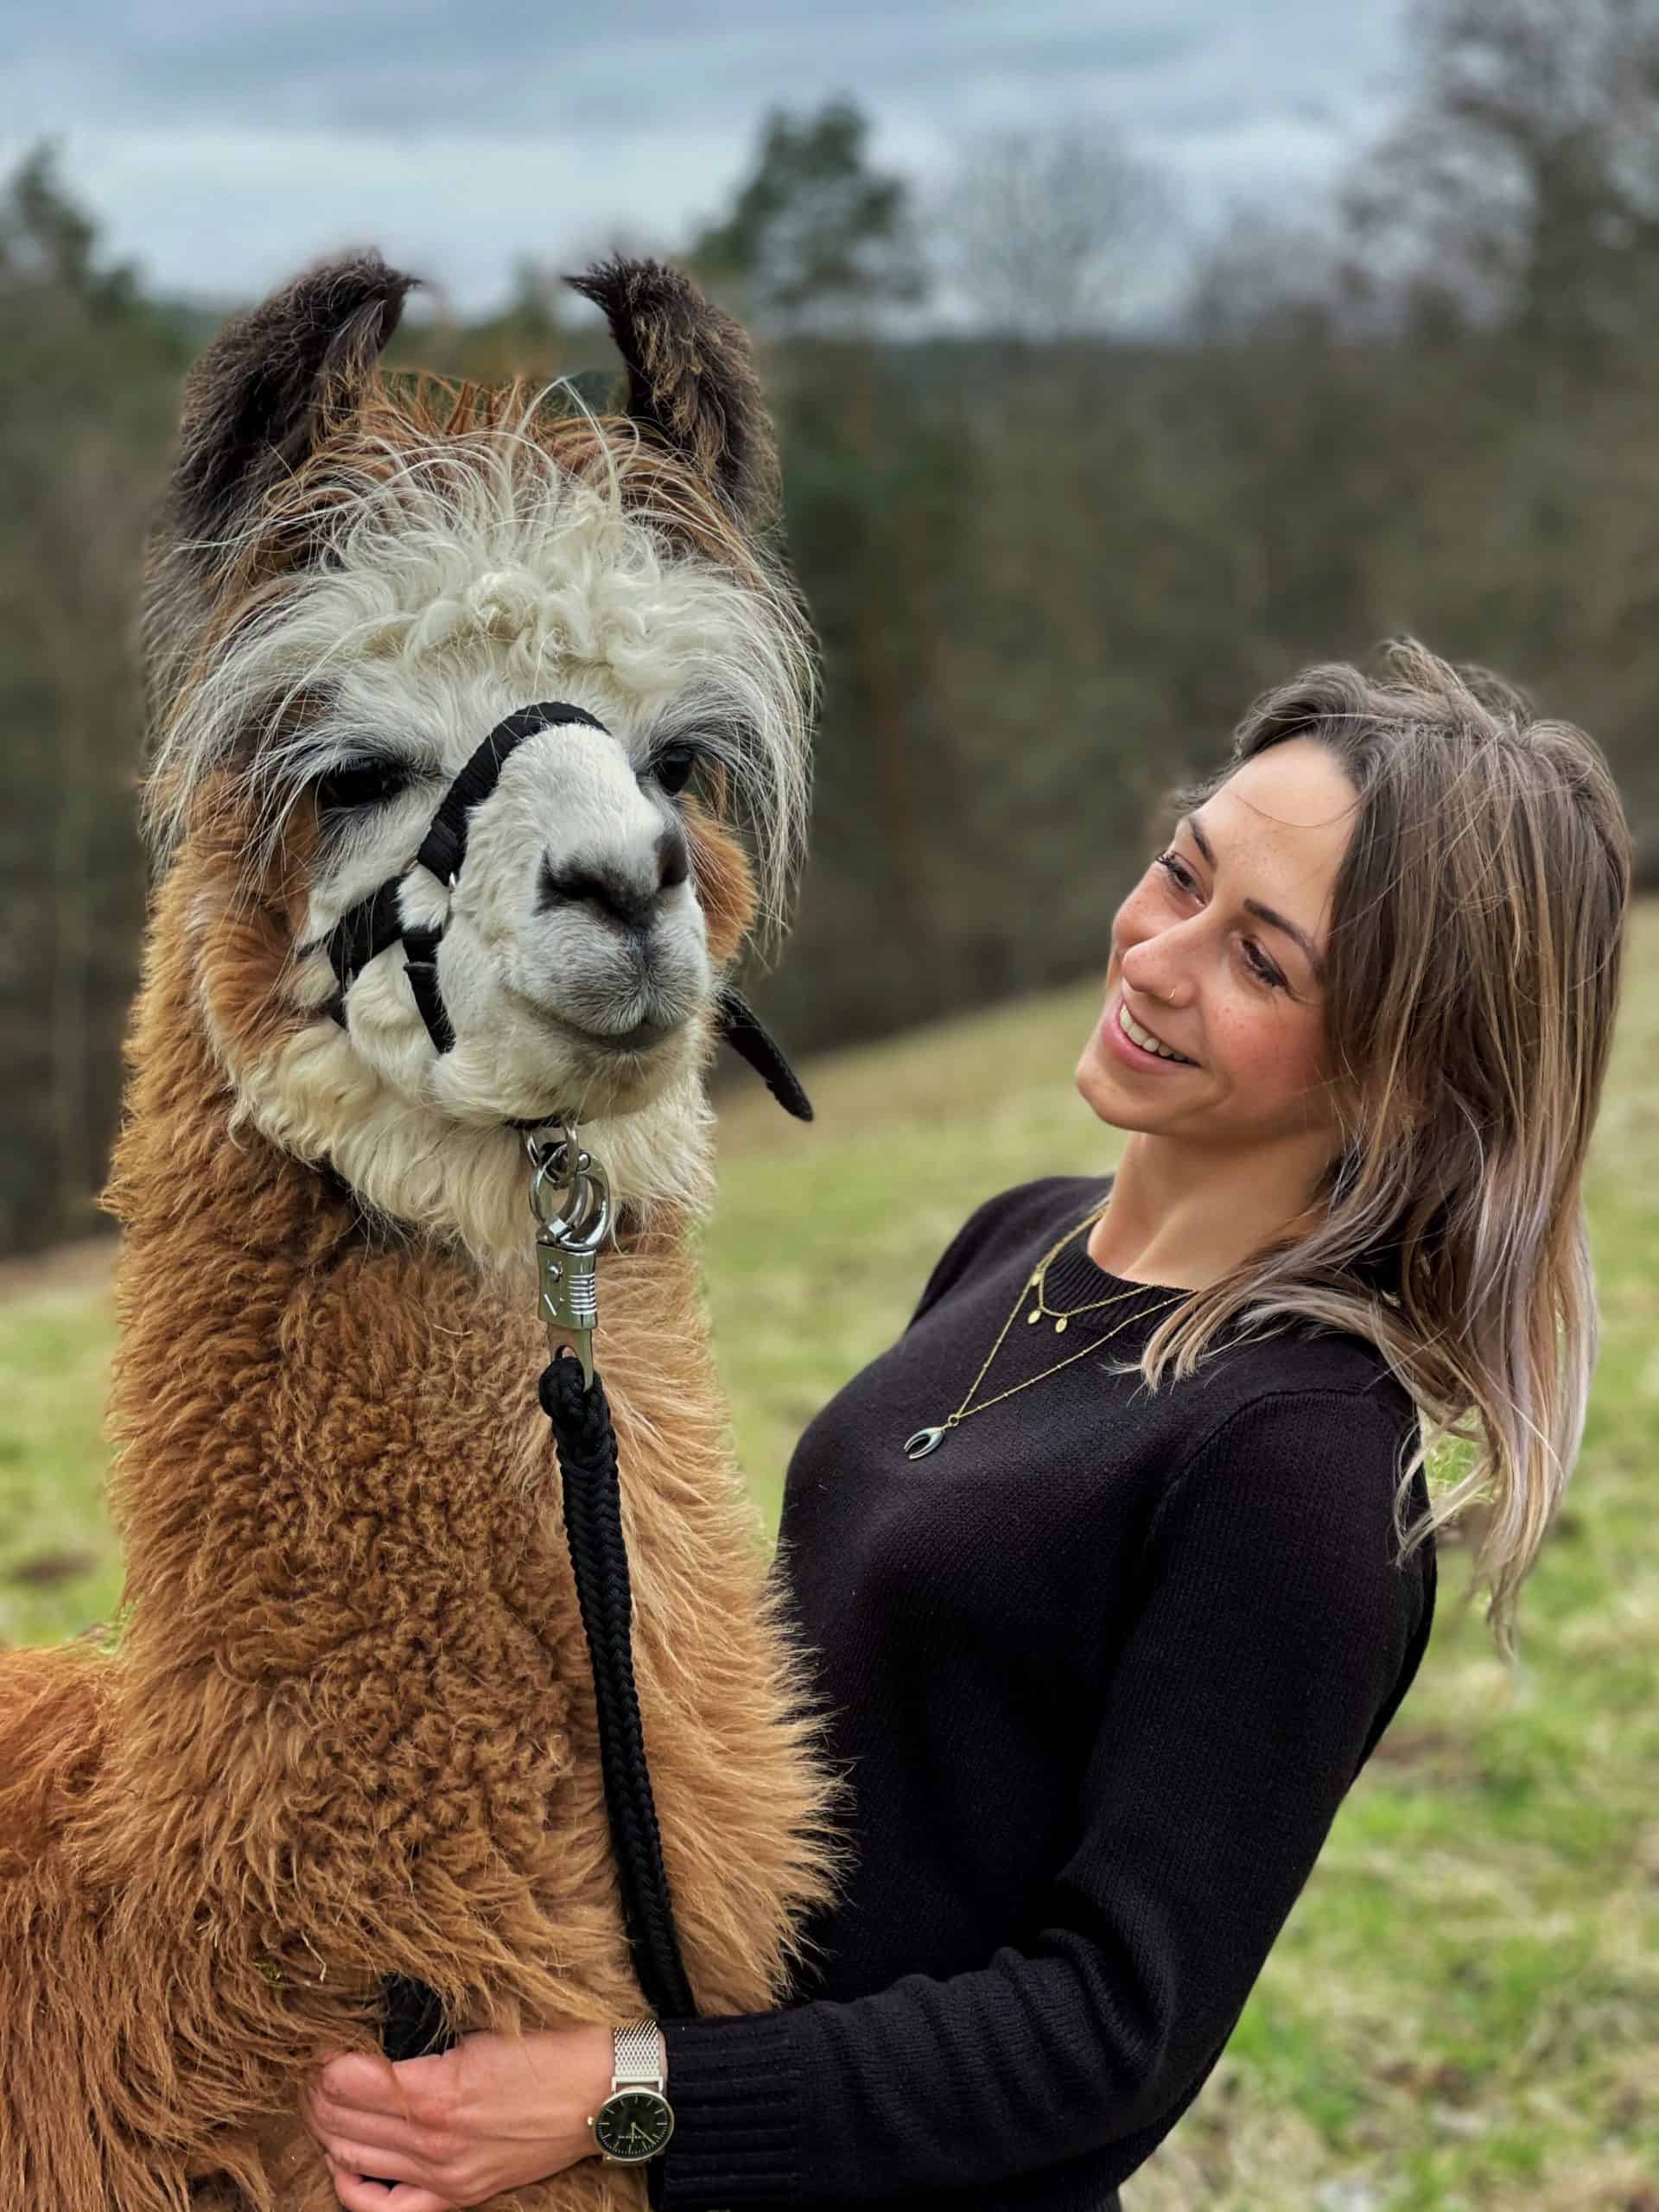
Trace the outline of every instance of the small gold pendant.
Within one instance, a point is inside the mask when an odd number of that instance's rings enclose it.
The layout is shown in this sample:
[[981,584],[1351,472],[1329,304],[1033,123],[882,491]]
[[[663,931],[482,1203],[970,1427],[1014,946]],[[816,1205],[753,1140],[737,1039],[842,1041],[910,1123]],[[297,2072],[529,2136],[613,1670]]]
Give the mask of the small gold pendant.
[[1027,1325],[1036,1325],[1042,1318],[1040,1309],[1031,1311],[1027,1317]]
[[1055,1332],[1057,1335],[1065,1332],[1067,1325],[1066,1317],[1059,1317],[1055,1323]]

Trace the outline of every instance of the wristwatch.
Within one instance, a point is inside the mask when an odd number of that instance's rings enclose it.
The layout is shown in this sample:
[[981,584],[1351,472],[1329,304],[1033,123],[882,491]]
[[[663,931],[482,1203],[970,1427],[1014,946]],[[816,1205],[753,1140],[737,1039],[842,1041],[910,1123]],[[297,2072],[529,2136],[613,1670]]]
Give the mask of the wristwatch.
[[613,2072],[612,2092],[588,2121],[606,2164],[638,2165],[661,2153],[673,2131],[674,2115],[665,2095],[666,2045],[655,2019],[647,2019],[613,2029]]

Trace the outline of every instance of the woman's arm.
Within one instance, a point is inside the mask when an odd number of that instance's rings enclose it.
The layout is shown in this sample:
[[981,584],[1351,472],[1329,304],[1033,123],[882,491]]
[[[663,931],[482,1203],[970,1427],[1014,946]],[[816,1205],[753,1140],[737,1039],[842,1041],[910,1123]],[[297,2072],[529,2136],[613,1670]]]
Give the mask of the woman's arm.
[[980,1968],[943,1979],[914,1974],[867,1998],[732,2018],[664,2024],[676,2131],[651,2196],[671,2212],[753,2203],[805,2204],[988,2185],[1092,2152],[1116,2152],[1104,2185],[1135,2170],[1173,2122],[1219,2055],[1359,1765],[1408,1686],[1427,1637],[1433,1553],[1396,1569],[1390,1517],[1399,1433],[1385,1409],[1343,1393],[1294,1393],[1263,1399],[1226,1420],[1172,1484],[1148,1536],[1143,1599],[1124,1635],[1105,1712],[1076,1716],[1092,1738],[1079,1792],[1080,1840],[1035,1921]]

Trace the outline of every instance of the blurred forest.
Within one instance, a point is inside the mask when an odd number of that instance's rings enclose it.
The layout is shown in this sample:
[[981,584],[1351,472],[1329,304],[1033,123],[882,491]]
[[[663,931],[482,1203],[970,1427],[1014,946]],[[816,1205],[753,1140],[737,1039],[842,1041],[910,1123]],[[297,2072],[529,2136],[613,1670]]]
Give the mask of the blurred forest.
[[[1111,910],[1148,855],[1171,782],[1218,759],[1250,697],[1310,658],[1362,657],[1396,631],[1498,669],[1597,737],[1620,779],[1645,889],[1659,887],[1659,767],[1649,720],[1659,693],[1659,0],[1422,0],[1413,17],[1409,97],[1332,200],[1292,226],[1247,216],[1193,257],[1186,303],[1154,336],[1133,325],[1137,275],[1181,228],[1170,183],[1109,137],[1076,127],[979,146],[952,186],[928,193],[871,166],[865,118],[847,102],[768,118],[732,207],[676,252],[758,333],[784,452],[788,548],[823,639],[825,679],[811,860],[787,960],[755,992],[792,1049],[832,1045],[1103,969]],[[44,146],[0,187],[0,846],[10,911],[0,946],[0,1253],[89,1232],[119,1103],[119,1039],[135,977],[146,887],[134,819],[144,728],[132,623],[143,534],[171,452],[181,372],[221,317],[149,295],[133,269],[112,265]],[[604,370],[608,346],[541,262],[523,263],[511,303],[487,322],[410,320],[391,358],[477,374]],[[916,334],[939,295],[965,308],[970,333]]]

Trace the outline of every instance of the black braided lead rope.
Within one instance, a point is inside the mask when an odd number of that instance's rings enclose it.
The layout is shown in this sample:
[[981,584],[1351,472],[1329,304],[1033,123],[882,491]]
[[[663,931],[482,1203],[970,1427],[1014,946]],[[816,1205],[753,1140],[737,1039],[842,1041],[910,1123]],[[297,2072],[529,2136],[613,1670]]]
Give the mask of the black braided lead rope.
[[647,1765],[632,1660],[630,1580],[621,1525],[616,1440],[601,1377],[585,1385],[580,1360],[563,1351],[541,1373],[538,1395],[552,1427],[562,1475],[566,1530],[580,1610],[590,1653],[598,1719],[602,1778],[625,1923],[637,1978],[650,2010],[658,2018],[690,2018],[696,2009],[680,1954]]

